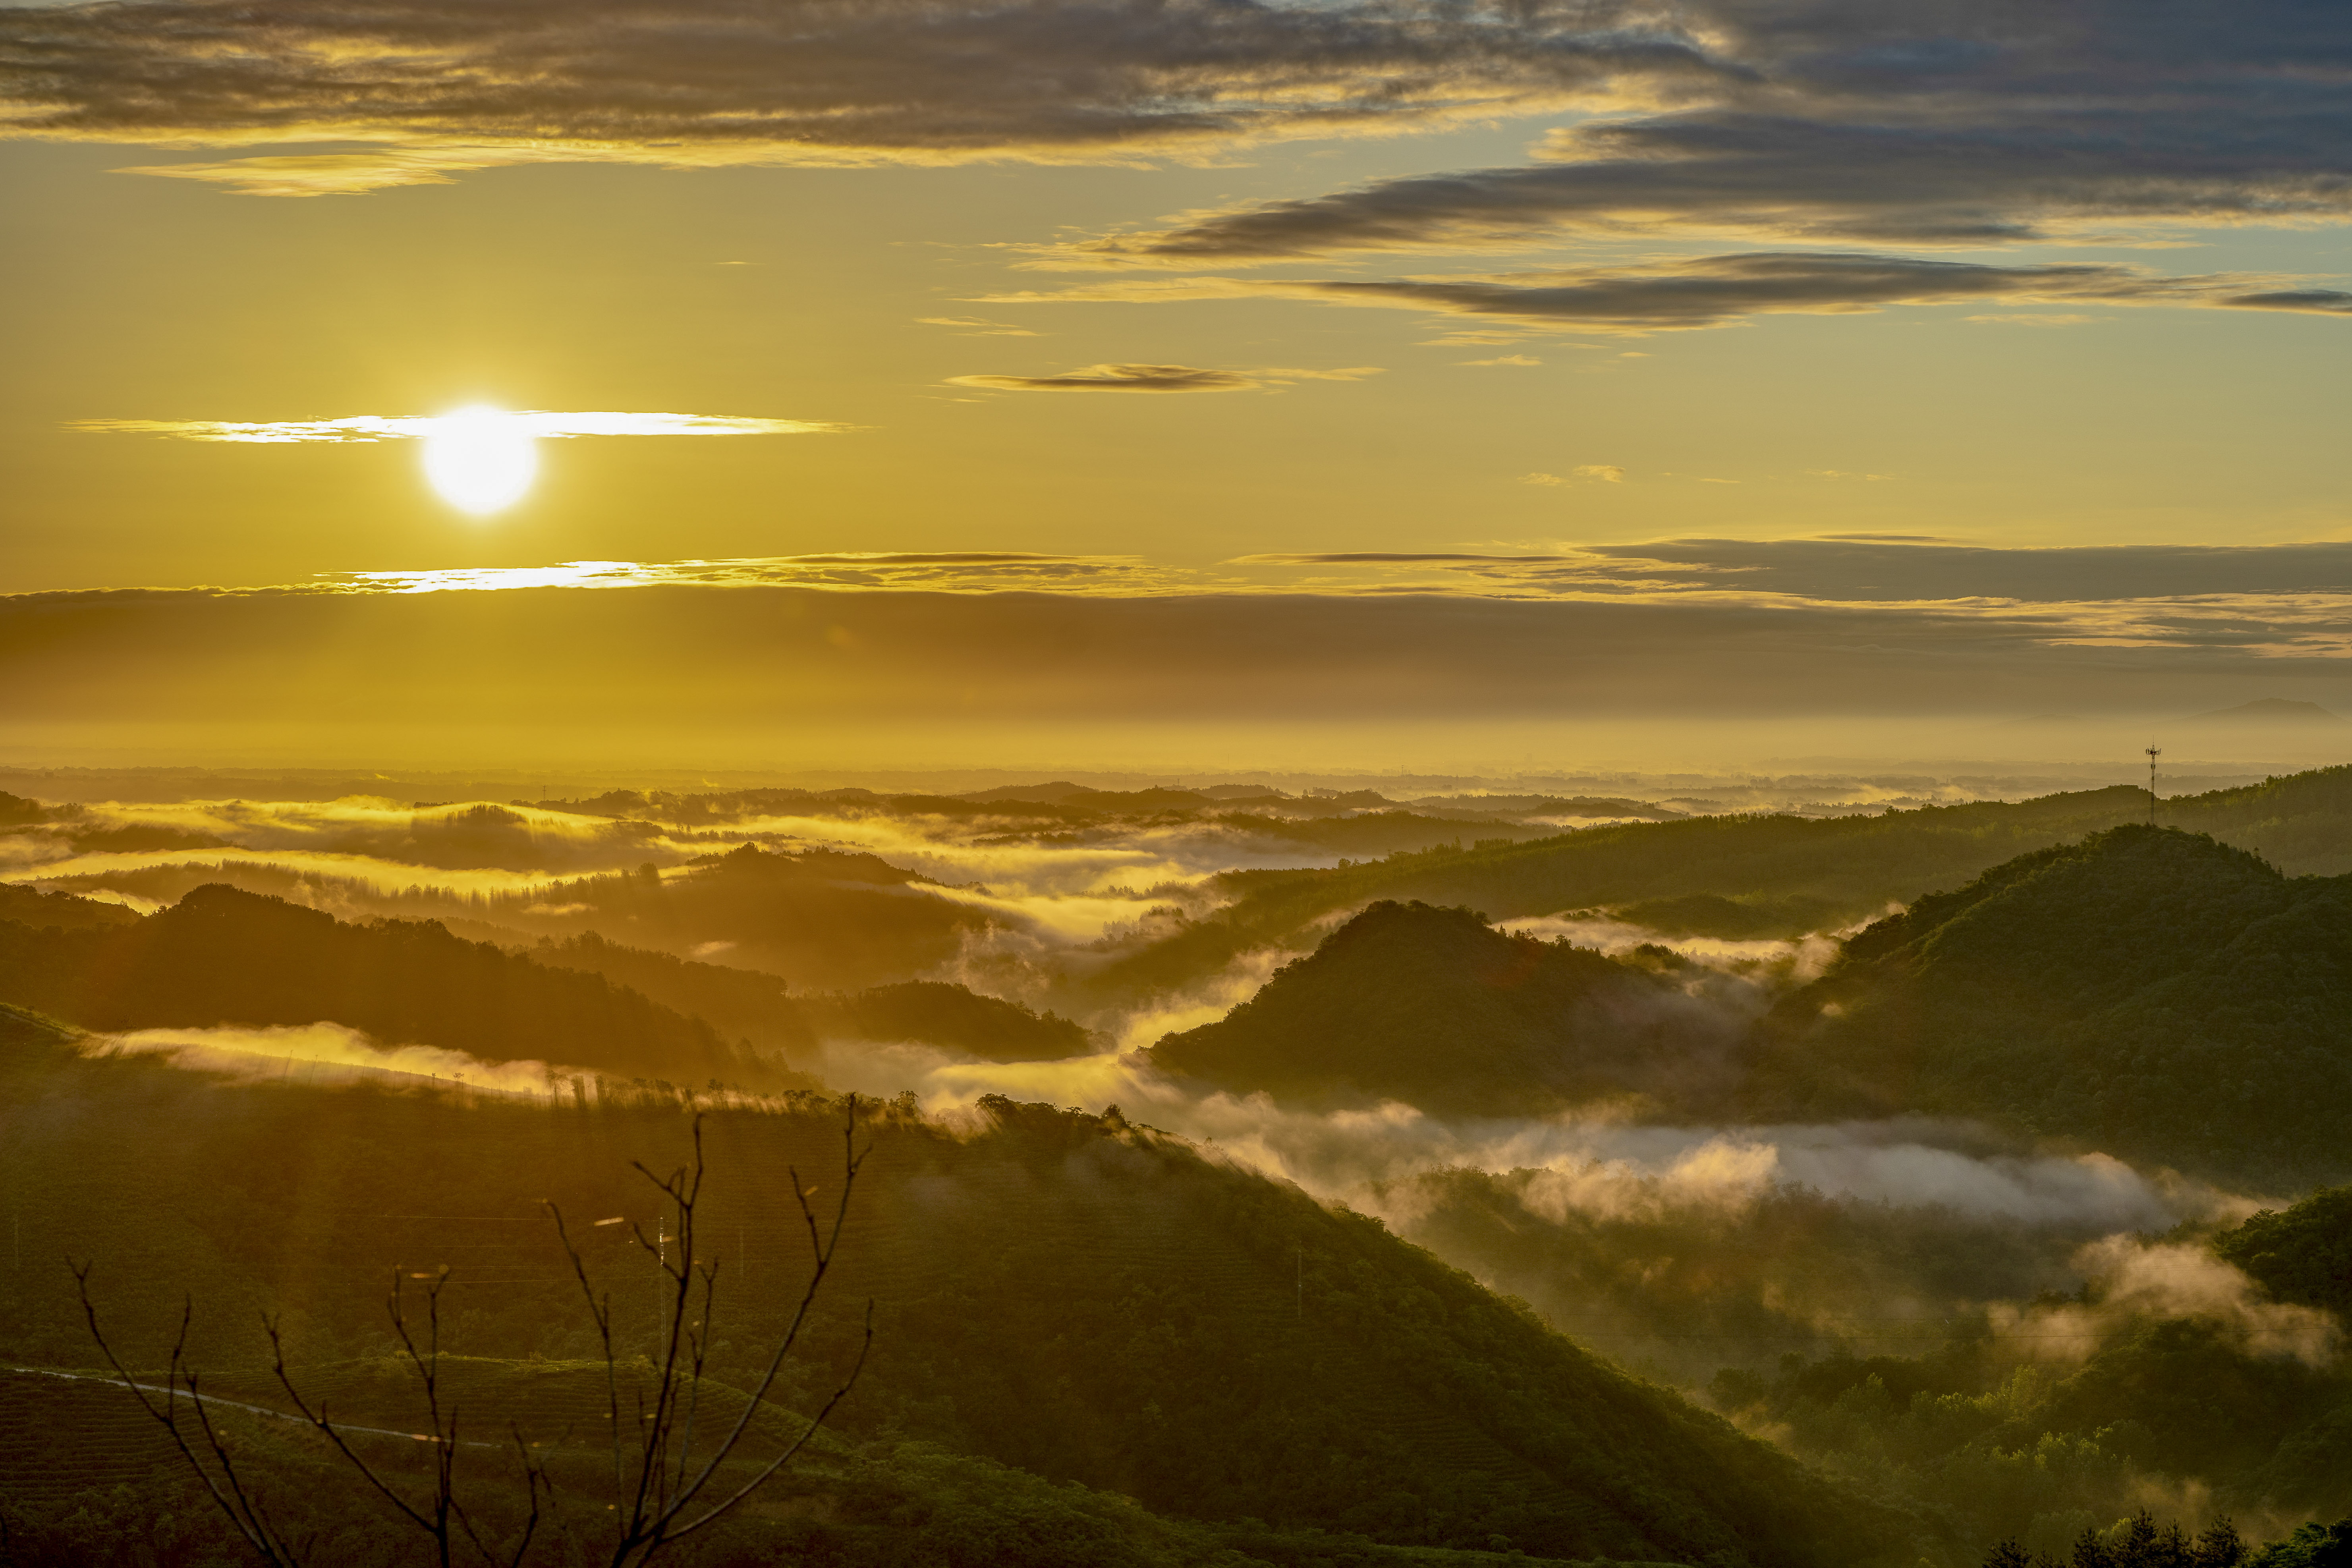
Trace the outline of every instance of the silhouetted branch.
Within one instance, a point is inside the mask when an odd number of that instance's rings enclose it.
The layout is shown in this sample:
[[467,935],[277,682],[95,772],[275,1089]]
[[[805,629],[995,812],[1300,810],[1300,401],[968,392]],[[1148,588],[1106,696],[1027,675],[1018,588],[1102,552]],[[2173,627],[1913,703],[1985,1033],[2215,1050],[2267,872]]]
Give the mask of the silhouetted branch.
[[[857,1175],[869,1152],[856,1147],[857,1096],[845,1097],[842,1188],[829,1227],[820,1222],[794,1166],[787,1171],[812,1249],[812,1272],[793,1316],[736,1421],[697,1468],[693,1437],[715,1304],[718,1264],[697,1256],[700,1196],[707,1168],[699,1114],[693,1124],[693,1163],[662,1178],[641,1163],[634,1167],[666,1197],[677,1230],[650,1239],[632,1222],[631,1237],[656,1263],[667,1282],[650,1410],[644,1391],[638,1391],[639,1442],[633,1483],[623,1479],[617,1421],[617,1356],[613,1343],[609,1296],[597,1297],[583,1258],[552,1205],[548,1205],[561,1242],[589,1304],[604,1352],[614,1415],[615,1481],[631,1494],[609,1561],[617,1568],[644,1563],[669,1544],[708,1524],[746,1499],[798,1456],[859,1379],[873,1339],[872,1307],[868,1304],[859,1352],[848,1374],[788,1447],[734,1491],[694,1512],[697,1501],[740,1445],[784,1363],[798,1345],[833,1264]],[[702,1314],[691,1317],[696,1280],[701,1281]],[[678,1250],[674,1263],[667,1249],[673,1238]]]
[[[78,1292],[90,1334],[111,1368],[147,1414],[166,1429],[179,1453],[240,1536],[268,1564],[299,1568],[300,1556],[277,1535],[257,1499],[244,1488],[226,1445],[205,1411],[195,1373],[184,1366],[184,1352],[194,1313],[192,1299],[184,1298],[184,1310],[168,1364],[161,1409],[148,1397],[148,1390],[129,1372],[104,1335],[89,1286],[92,1263],[77,1263],[69,1258],[66,1261],[76,1280]],[[176,1399],[184,1383],[195,1416],[198,1432],[221,1472],[218,1482],[200,1459],[182,1426]]]

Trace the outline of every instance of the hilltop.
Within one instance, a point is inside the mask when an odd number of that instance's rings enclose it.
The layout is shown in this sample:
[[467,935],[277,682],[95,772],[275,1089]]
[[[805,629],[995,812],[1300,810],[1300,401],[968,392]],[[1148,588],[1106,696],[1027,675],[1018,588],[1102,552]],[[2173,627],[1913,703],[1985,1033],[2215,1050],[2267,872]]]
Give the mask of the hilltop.
[[2123,826],[2007,861],[1958,889],[1928,897],[1848,940],[1833,969],[1775,1010],[1751,1100],[1758,1115],[1948,1114],[1971,1116],[2091,1144],[2136,1161],[2242,1179],[2311,1181],[2352,1172],[2343,1129],[2352,1123],[2352,879],[2288,878],[2248,852],[2179,829]]
[[[1223,1019],[1165,1037],[1150,1050],[1159,1067],[1226,1089],[1319,1103],[1399,1100],[1435,1112],[1525,1115],[1612,1096],[1690,1098],[1723,1087],[1736,1026],[1723,1015],[1698,1006],[1651,968],[1566,944],[1499,931],[1472,910],[1385,900],[1372,904],[1328,937],[1311,955],[1286,965]],[[1661,950],[1652,963],[1676,962]]]

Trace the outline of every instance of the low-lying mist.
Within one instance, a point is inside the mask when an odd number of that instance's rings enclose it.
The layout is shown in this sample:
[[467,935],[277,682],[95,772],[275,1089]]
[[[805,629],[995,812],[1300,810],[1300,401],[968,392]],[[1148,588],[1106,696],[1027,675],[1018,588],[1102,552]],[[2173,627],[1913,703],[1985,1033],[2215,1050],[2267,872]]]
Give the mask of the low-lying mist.
[[[2043,1145],[1954,1119],[1902,1118],[1748,1124],[1610,1100],[1526,1115],[1447,1116],[1391,1098],[1334,1109],[1236,1092],[1161,1069],[1147,1047],[1225,1016],[1363,906],[1343,900],[1172,968],[1137,967],[1246,897],[1255,868],[1343,865],[1350,858],[1275,838],[1285,821],[1145,795],[1109,805],[877,796],[848,790],[833,798],[611,795],[580,803],[121,801],[48,809],[0,836],[0,879],[155,910],[204,882],[223,881],[351,919],[426,918],[516,952],[583,933],[704,963],[784,974],[796,994],[910,979],[943,981],[1076,1019],[1102,1048],[1050,1061],[982,1059],[935,1040],[874,1038],[820,1022],[790,1067],[835,1089],[914,1100],[951,1123],[990,1096],[1104,1111],[1182,1136],[1216,1156],[1373,1215],[1599,1346],[1695,1387],[1724,1365],[1768,1365],[1781,1354],[1873,1353],[1982,1333],[2033,1355],[2081,1355],[2143,1306],[2161,1302],[2240,1324],[2248,1344],[2307,1357],[2333,1353],[2317,1325],[2273,1313],[2146,1237],[2234,1221],[2280,1195],[2236,1193],[2077,1145]],[[1726,920],[1790,921],[1787,909],[1720,900],[1694,913],[1689,903],[1577,909],[1500,920],[1497,929],[1651,964],[1674,1028],[1731,1039],[1832,962],[1850,921],[1788,937],[1724,934]],[[542,1096],[572,1071],[535,1060],[495,1063],[321,1021],[296,1027],[142,1029],[109,1042],[209,1073],[316,1085],[401,1079]],[[1338,795],[1296,798],[1296,820],[1329,825],[1397,815],[1394,802],[1354,806]],[[2050,1304],[2102,1279],[2104,1307]],[[1542,796],[1510,803],[1539,818]]]

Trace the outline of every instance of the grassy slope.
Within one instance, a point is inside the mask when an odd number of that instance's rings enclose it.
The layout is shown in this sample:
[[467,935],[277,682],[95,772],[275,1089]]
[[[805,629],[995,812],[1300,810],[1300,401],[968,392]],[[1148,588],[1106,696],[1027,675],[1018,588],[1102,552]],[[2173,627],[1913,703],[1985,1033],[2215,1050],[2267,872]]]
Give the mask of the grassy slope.
[[1752,1096],[1758,1114],[1838,1115],[1904,1112],[1977,1116],[2091,1143],[2128,1159],[2241,1180],[2308,1182],[2352,1173],[2352,879],[2284,878],[2247,853],[2178,830],[2128,826],[2011,860],[1956,892],[1931,897],[1852,939],[1836,968],[1778,1009]]
[[[1381,1227],[1114,1121],[998,1103],[990,1127],[966,1138],[904,1119],[886,1122],[812,1362],[784,1396],[803,1401],[845,1352],[859,1300],[877,1301],[880,1350],[848,1417],[852,1435],[933,1441],[1051,1478],[1122,1492],[1169,1514],[1349,1531],[1399,1545],[1484,1547],[1497,1534],[1535,1553],[1791,1565],[1866,1561],[1900,1533],[1885,1515],[1853,1508],[1776,1454],[1661,1391],[1628,1379]],[[579,1356],[584,1326],[534,1205],[552,1194],[574,1215],[650,1215],[625,1159],[676,1160],[685,1127],[675,1107],[536,1109],[350,1091],[219,1087],[147,1063],[68,1060],[37,1039],[19,1039],[7,1060],[6,1177],[24,1201],[26,1258],[98,1258],[100,1292],[132,1353],[159,1345],[184,1286],[199,1301],[198,1354],[223,1370],[257,1364],[251,1310],[267,1302],[285,1311],[301,1359],[319,1364],[382,1351],[382,1286],[393,1266],[452,1265],[451,1350],[478,1355]],[[799,1274],[781,1169],[789,1162],[822,1188],[834,1135],[828,1115],[726,1112],[711,1122],[715,1196],[705,1234],[725,1269],[718,1374],[741,1383]],[[45,1262],[10,1279],[0,1358],[31,1365],[89,1361],[63,1270]],[[627,1346],[653,1329],[649,1271],[610,1228],[589,1231]]]

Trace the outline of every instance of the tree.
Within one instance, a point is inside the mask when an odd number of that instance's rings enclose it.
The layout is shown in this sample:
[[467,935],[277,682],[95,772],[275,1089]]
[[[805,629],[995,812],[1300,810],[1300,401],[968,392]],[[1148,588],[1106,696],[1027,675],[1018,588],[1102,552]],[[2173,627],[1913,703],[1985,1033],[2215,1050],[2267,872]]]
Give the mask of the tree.
[[[801,1342],[836,1254],[857,1175],[872,1147],[857,1148],[858,1096],[845,1097],[841,1192],[829,1223],[820,1221],[796,1168],[786,1168],[812,1250],[812,1269],[794,1310],[736,1419],[698,1451],[698,1427],[720,1264],[696,1247],[706,1168],[700,1114],[693,1120],[693,1162],[662,1177],[635,1161],[632,1166],[662,1194],[668,1212],[656,1239],[632,1222],[632,1237],[663,1272],[665,1318],[648,1388],[634,1389],[635,1422],[623,1420],[622,1375],[609,1292],[600,1293],[554,1203],[546,1212],[583,1294],[601,1347],[611,1429],[611,1482],[609,1568],[640,1568],[674,1543],[704,1529],[749,1498],[794,1459],[856,1384],[874,1338],[869,1300],[856,1357],[837,1387],[782,1451],[742,1479],[719,1482],[720,1468],[739,1451],[770,1389]],[[275,1377],[302,1421],[325,1436],[336,1455],[433,1543],[436,1561],[446,1568],[458,1557],[520,1568],[557,1494],[548,1471],[518,1428],[509,1428],[529,1515],[501,1541],[460,1496],[459,1460],[462,1449],[497,1446],[460,1437],[459,1410],[443,1398],[440,1376],[440,1296],[451,1278],[445,1268],[425,1286],[421,1326],[413,1320],[403,1271],[395,1268],[386,1309],[422,1400],[432,1461],[428,1496],[412,1498],[352,1442],[373,1430],[331,1420],[325,1404],[304,1395],[287,1363],[279,1318],[263,1315]],[[271,1568],[300,1568],[309,1546],[288,1538],[224,1436],[186,1353],[194,1301],[186,1297],[162,1384],[141,1383],[106,1339],[89,1284],[93,1264],[68,1259],[90,1333],[118,1377],[172,1438],[181,1457],[246,1543]]]
[[2191,1561],[2195,1568],[2237,1568],[2248,1553],[2246,1546],[2230,1516],[2223,1515],[2198,1537]]

